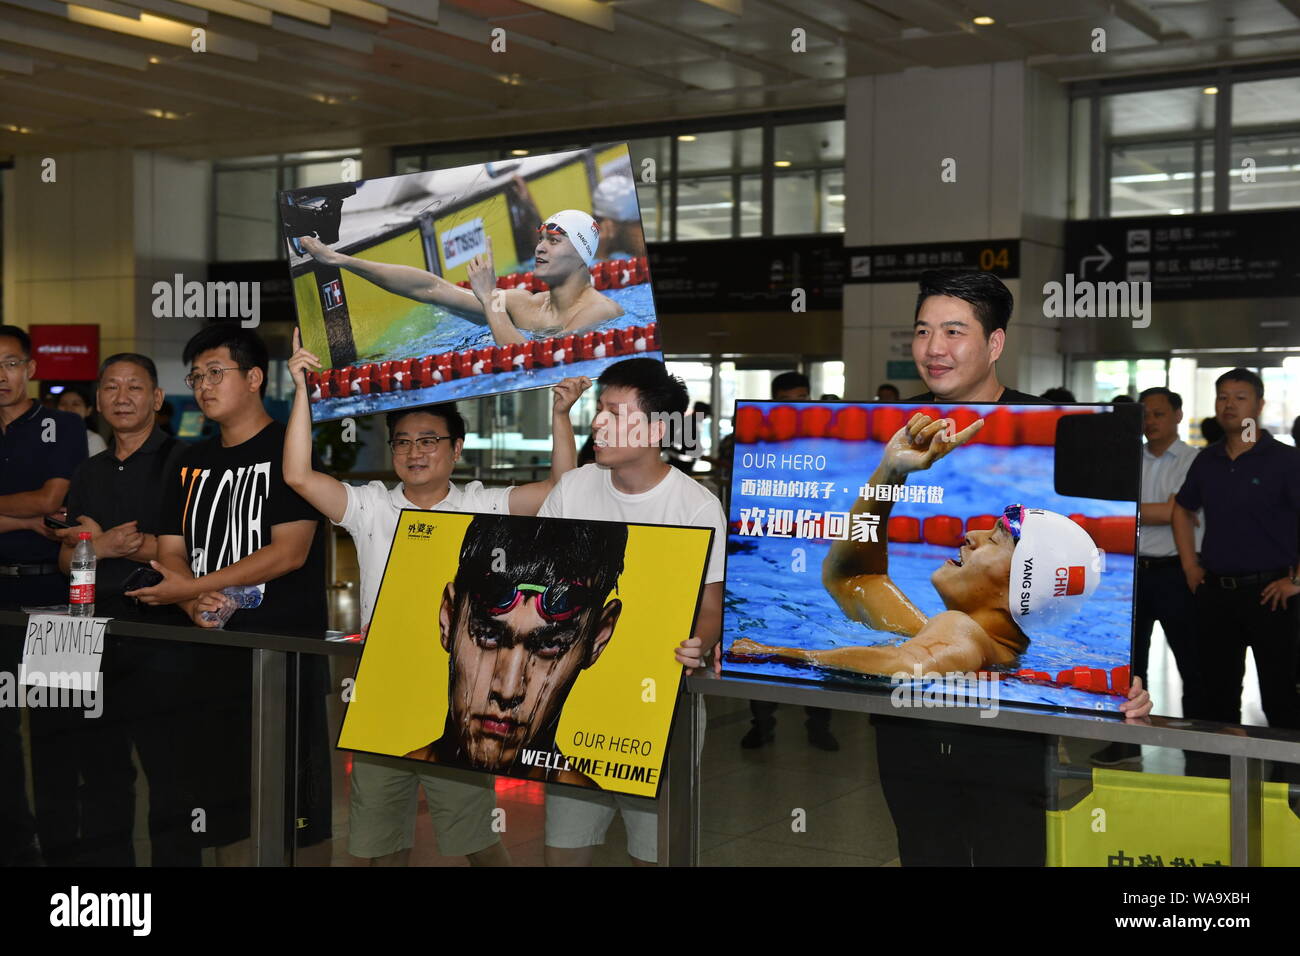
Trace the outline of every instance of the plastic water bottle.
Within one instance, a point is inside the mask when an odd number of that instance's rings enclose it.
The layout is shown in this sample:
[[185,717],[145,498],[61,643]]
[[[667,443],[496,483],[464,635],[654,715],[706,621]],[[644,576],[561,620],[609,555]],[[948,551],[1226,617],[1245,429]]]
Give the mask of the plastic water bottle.
[[218,628],[223,628],[235,611],[246,608],[255,608],[261,605],[263,595],[263,587],[254,586],[233,586],[221,589],[222,605],[217,611],[203,611],[201,615],[205,620],[215,623]]
[[77,545],[70,566],[71,573],[69,603],[69,613],[73,616],[94,616],[95,596],[96,558],[93,546],[91,532],[85,531],[79,533]]
[[250,609],[259,607],[263,598],[263,589],[255,585],[249,586],[233,586],[223,589],[222,593],[234,601],[237,609]]

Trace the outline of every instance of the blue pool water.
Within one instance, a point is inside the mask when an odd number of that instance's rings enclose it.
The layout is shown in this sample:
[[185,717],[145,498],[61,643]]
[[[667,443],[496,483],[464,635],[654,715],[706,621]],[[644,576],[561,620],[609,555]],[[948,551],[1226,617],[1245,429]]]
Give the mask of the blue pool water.
[[[620,356],[567,364],[553,368],[489,374],[454,380],[426,388],[399,392],[323,399],[312,405],[313,422],[387,411],[395,408],[457,400],[552,385],[569,376],[586,375],[594,379],[605,367],[630,356]],[[406,359],[486,347],[495,343],[487,324],[474,323],[434,306],[419,303],[391,327],[373,353],[358,358],[357,364]],[[603,292],[623,306],[624,314],[597,327],[601,330],[644,326],[656,320],[650,283],[645,283]],[[662,360],[662,352],[656,351],[636,355]],[[525,338],[535,337],[525,331]]]
[[[770,645],[815,649],[849,645],[902,643],[906,637],[871,630],[846,618],[822,586],[819,571],[830,544],[813,540],[729,535],[724,630],[725,646],[742,636]],[[1080,512],[1091,516],[1135,514],[1135,504],[1058,495],[1052,487],[1054,448],[968,445],[908,479],[908,483],[943,487],[942,504],[896,503],[891,514],[912,516],[998,514],[1013,501],[1065,513]],[[736,444],[731,521],[739,521],[742,507],[810,508],[815,511],[848,511],[881,457],[881,443],[805,438],[781,443]],[[1106,554],[1106,570],[1087,607],[1057,633],[1036,637],[1014,669],[1028,668],[1051,673],[1079,665],[1108,669],[1129,663],[1134,562],[1131,555]],[[889,575],[921,610],[931,616],[945,609],[929,580],[933,571],[954,554],[954,549],[925,544],[890,544]],[[1002,700],[1087,709],[1117,709],[1118,697],[1006,679],[999,685]],[[738,494],[743,479],[777,477],[834,482],[830,499],[745,496]],[[725,664],[726,669],[738,673],[853,684],[873,681],[838,672],[775,662]],[[827,470],[812,472],[777,471],[744,465],[744,453],[826,456]],[[806,571],[791,571],[793,548],[806,551]]]

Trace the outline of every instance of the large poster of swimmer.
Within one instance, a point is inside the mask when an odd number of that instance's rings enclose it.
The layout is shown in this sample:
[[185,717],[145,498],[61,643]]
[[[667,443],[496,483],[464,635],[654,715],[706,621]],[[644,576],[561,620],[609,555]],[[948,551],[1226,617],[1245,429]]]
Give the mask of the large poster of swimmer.
[[570,375],[597,377],[607,364],[634,355],[662,358],[636,190],[627,144],[613,145],[370,180],[301,188],[280,193],[279,208],[303,345],[324,360],[323,369],[308,376],[314,422],[551,385]]
[[650,797],[657,796],[681,673],[673,650],[692,634],[713,534],[711,529],[579,520],[404,510],[400,517],[338,744],[340,748],[521,778]]
[[939,406],[832,403],[737,402],[724,623],[724,668],[731,673],[841,684],[886,682],[918,707],[942,702],[989,706],[989,699],[1075,709],[1117,711],[1129,684],[1138,503],[1088,487],[1091,468],[1060,467],[1089,450],[1078,446],[1102,426],[1133,454],[1108,455],[1104,470],[1092,454],[1097,473],[1119,470],[1135,500],[1140,447],[1139,418],[1098,406]]

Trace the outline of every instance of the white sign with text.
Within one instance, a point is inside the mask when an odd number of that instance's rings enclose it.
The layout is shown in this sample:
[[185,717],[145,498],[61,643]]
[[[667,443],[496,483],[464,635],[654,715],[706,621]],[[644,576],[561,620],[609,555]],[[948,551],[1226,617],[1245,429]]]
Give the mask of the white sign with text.
[[18,683],[26,685],[40,685],[78,690],[98,691],[106,626],[110,618],[92,617],[74,617],[68,614],[29,614]]

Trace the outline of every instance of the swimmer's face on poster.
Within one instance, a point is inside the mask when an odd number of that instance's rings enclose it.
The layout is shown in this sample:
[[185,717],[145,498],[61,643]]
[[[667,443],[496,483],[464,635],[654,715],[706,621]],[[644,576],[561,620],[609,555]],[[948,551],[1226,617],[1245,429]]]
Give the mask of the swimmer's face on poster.
[[[1108,413],[1097,406],[965,406],[752,402],[737,402],[724,633],[727,671],[804,681],[853,683],[884,678],[921,689],[946,675],[995,676],[1000,699],[1069,708],[1116,710],[1127,688],[1131,638],[1137,502],[1079,495],[1077,483],[1063,493],[1057,479],[1057,434],[1063,417]],[[1131,447],[1141,448],[1135,417]]]
[[611,362],[634,356],[662,358],[631,153],[623,143],[474,165],[290,190],[281,193],[279,207],[303,346],[321,361],[310,391],[314,421],[553,385],[565,376],[585,375],[593,379]]
[[605,522],[405,511],[399,525],[339,746],[493,773],[655,796],[680,670],[672,655],[676,644],[690,635],[710,539],[709,529],[640,526]]

